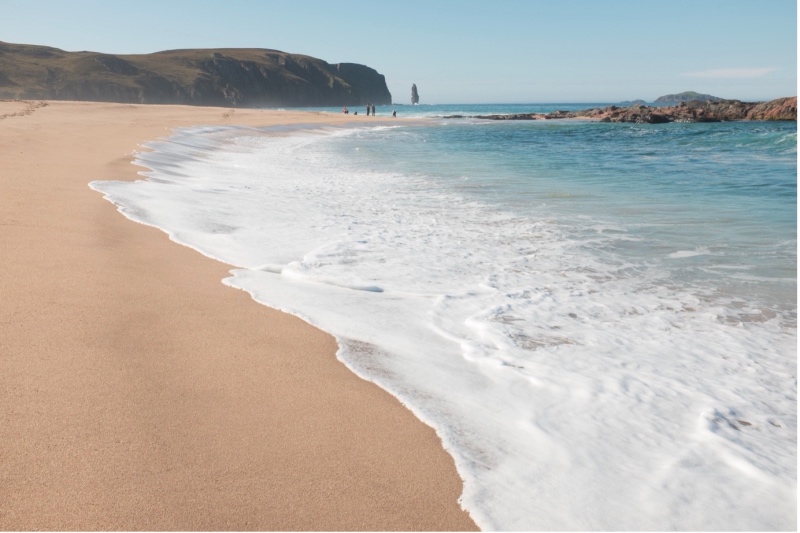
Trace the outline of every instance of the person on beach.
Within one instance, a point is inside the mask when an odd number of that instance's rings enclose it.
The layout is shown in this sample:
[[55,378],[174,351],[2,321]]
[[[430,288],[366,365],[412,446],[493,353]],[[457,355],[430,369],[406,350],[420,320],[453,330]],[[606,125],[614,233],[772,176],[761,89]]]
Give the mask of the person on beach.
[[395,109],[392,113],[393,118],[396,118],[396,111]]
[[374,117],[375,115],[375,105],[373,105],[375,104],[371,105],[372,116]]
[[367,117],[368,116],[370,115],[370,105],[369,102],[366,106]]
[[343,107],[343,114],[349,114],[349,111],[347,107],[345,107],[347,106]]

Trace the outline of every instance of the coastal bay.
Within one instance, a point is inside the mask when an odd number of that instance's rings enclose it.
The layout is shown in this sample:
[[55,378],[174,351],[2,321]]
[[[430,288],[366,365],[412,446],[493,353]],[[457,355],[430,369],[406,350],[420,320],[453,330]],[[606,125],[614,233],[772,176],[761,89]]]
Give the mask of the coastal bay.
[[461,503],[482,530],[612,530],[787,529],[794,527],[796,406],[793,396],[796,354],[796,124],[789,122],[623,124],[584,120],[478,122],[442,119],[454,113],[550,112],[555,105],[450,105],[404,108],[401,115],[429,117],[421,122],[375,122],[364,128],[297,127],[287,130],[194,127],[177,129],[135,156],[149,179],[135,182],[94,180],[89,184],[134,220],[164,229],[177,241],[234,267],[223,283],[249,292],[256,301],[304,318],[337,338],[340,359],[357,374],[379,384],[436,430],[465,483]]
[[[10,529],[470,529],[502,530],[613,529],[791,529],[795,527],[796,431],[796,125],[789,122],[622,124],[583,120],[450,122],[449,115],[551,112],[555,105],[414,106],[400,120],[346,116],[333,109],[278,111],[25,101],[2,103],[3,188],[4,296],[4,463],[3,524]],[[328,335],[271,308],[301,317]]]
[[404,3],[264,2],[43,2],[7,2],[0,18],[0,402],[0,528],[8,530],[168,530],[797,531],[797,3],[744,0],[670,4],[611,2]]
[[0,491],[0,527],[7,529],[112,530],[117,529],[350,530],[468,530],[476,527],[457,503],[463,485],[436,434],[387,393],[354,375],[336,360],[335,339],[299,320],[253,302],[249,295],[220,284],[229,267],[169,241],[164,232],[128,221],[86,184],[97,179],[136,180],[132,154],[142,142],[169,135],[173,127],[221,124],[260,126],[297,123],[343,124],[366,119],[315,113],[65,102],[1,102],[0,240],[3,251],[0,390],[4,431],[0,444],[4,482]]

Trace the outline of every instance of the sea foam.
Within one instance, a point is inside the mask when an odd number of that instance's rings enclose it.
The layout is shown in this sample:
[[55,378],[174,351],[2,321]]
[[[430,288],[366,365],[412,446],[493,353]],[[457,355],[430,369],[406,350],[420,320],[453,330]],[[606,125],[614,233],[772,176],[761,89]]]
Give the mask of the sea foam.
[[[224,283],[249,292],[257,301],[296,315],[333,334],[339,343],[338,357],[356,373],[388,390],[438,432],[465,483],[461,502],[481,528],[498,530],[671,529],[794,529],[796,525],[796,333],[785,317],[732,295],[677,283],[670,265],[708,254],[706,248],[657,251],[665,260],[658,265],[618,251],[640,246],[640,237],[617,225],[592,220],[570,225],[551,211],[516,213],[467,193],[470,184],[437,180],[434,160],[427,175],[392,171],[390,156],[358,140],[375,132],[331,128],[277,136],[269,131],[231,128],[185,128],[136,155],[145,181],[91,183],[131,219],[161,228],[176,241],[235,267]],[[394,140],[413,133],[399,129]],[[352,150],[343,156],[342,142]]]

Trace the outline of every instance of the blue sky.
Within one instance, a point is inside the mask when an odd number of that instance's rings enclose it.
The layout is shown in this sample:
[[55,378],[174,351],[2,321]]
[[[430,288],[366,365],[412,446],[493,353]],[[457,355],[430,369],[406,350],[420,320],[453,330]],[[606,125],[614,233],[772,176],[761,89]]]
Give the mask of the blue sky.
[[797,5],[795,0],[492,0],[399,0],[395,1],[309,0],[0,0],[0,41],[47,45],[71,51],[88,50],[121,54],[182,48],[251,47],[306,54],[331,62],[362,62],[384,74],[395,102],[408,103],[412,82],[418,85],[422,103],[601,102],[641,99],[650,101],[661,95],[689,90],[744,100],[765,100],[797,94]]

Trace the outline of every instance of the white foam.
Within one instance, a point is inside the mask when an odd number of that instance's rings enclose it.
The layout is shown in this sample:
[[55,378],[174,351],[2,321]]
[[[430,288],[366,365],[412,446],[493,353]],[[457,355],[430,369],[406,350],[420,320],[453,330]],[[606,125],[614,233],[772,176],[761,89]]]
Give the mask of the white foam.
[[[584,233],[553,220],[511,215],[459,196],[437,181],[376,171],[354,171],[327,142],[335,136],[353,135],[353,157],[364,158],[355,133],[343,131],[277,137],[239,128],[185,129],[139,156],[138,163],[150,168],[147,181],[92,183],[132,219],[162,228],[177,241],[237,267],[224,283],[250,292],[257,301],[297,315],[338,337],[340,358],[358,374],[381,385],[437,430],[465,482],[462,502],[482,529],[639,529],[794,529],[796,525],[796,333],[775,317],[756,322],[741,319],[754,309],[734,309],[713,295],[664,284],[665,273],[617,257],[587,254]],[[594,232],[592,245],[624,237],[621,230]],[[683,250],[669,255],[676,260],[703,252]]]
[[669,254],[668,258],[669,257],[675,259],[679,259],[699,256],[703,255],[707,255],[709,253],[707,249],[705,250],[682,250]]

